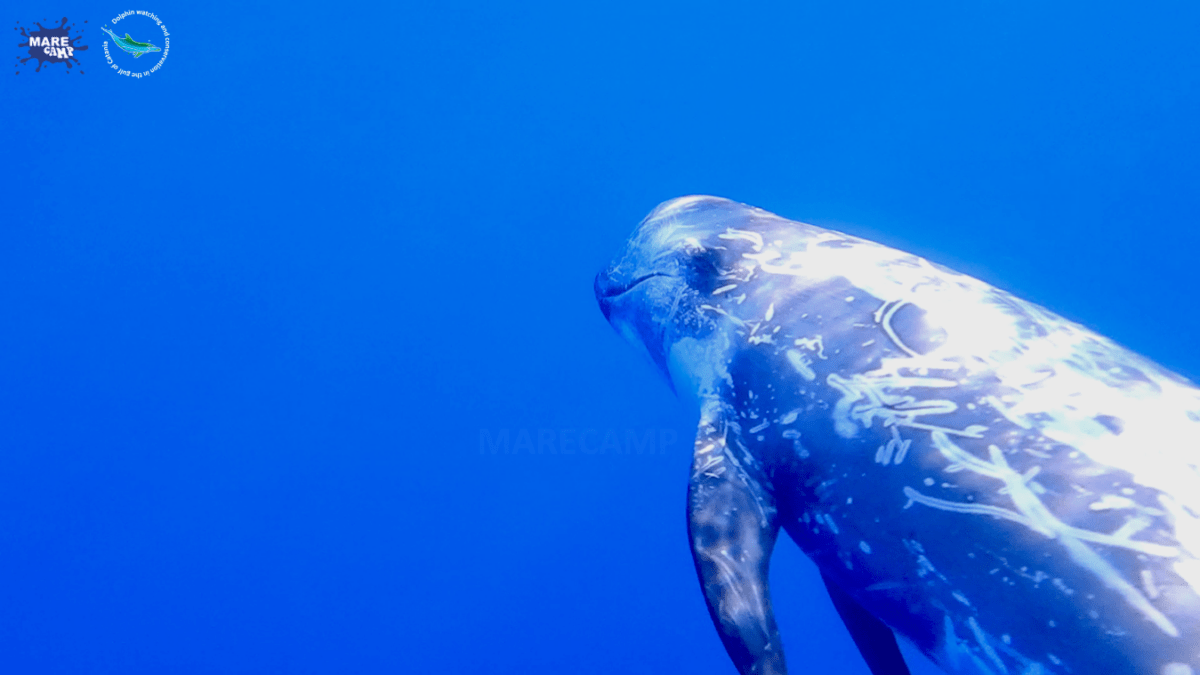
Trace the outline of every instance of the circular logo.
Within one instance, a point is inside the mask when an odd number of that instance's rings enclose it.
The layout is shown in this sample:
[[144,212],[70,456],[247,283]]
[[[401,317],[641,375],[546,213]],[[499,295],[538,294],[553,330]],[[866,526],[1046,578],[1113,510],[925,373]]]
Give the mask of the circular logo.
[[101,29],[106,35],[103,45],[104,54],[109,68],[121,75],[137,79],[156,73],[163,65],[169,53],[169,32],[161,20],[152,12],[130,10],[115,17]]

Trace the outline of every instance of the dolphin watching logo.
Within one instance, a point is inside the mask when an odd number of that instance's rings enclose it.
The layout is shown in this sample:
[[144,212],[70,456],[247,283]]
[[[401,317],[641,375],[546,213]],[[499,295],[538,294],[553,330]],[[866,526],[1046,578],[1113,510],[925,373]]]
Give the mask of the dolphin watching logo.
[[116,35],[105,26],[101,29],[110,35],[117,46],[124,51],[131,54],[136,58],[150,52],[161,52],[160,48],[149,42],[139,42],[130,37],[130,33],[126,33],[123,38]]
[[[38,22],[34,22],[38,29],[26,31],[25,27],[19,25],[16,29],[25,40],[17,45],[21,48],[28,48],[29,56],[22,58],[18,57],[16,65],[16,74],[20,74],[20,67],[30,61],[36,59],[38,64],[35,72],[40,72],[44,64],[66,63],[67,73],[71,72],[72,64],[81,65],[76,53],[89,48],[79,43],[82,38],[82,27],[75,30],[76,34],[73,38],[70,34],[75,24],[68,25],[68,19],[63,17],[58,27],[47,28]],[[84,73],[81,67],[79,73]]]
[[[142,10],[124,12],[114,17],[101,28],[108,38],[104,40],[102,45],[107,66],[118,74],[136,79],[147,77],[157,72],[163,65],[170,51],[170,34],[166,27],[156,14]],[[143,55],[158,54],[157,59],[140,59]],[[135,62],[139,70],[133,70]],[[121,21],[127,22],[118,27]],[[161,32],[161,41],[157,34]]]

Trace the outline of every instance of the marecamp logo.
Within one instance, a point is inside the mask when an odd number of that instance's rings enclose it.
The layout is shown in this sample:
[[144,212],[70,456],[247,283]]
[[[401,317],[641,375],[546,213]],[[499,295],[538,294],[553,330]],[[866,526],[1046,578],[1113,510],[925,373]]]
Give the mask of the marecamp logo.
[[[18,56],[15,73],[20,75],[22,66],[36,59],[37,65],[35,72],[41,72],[43,65],[66,63],[66,72],[70,72],[73,65],[81,65],[75,53],[89,48],[81,44],[82,36],[82,27],[77,29],[74,38],[70,34],[75,24],[68,25],[68,19],[63,17],[59,26],[54,28],[46,28],[39,22],[34,22],[38,29],[28,31],[18,22],[16,29],[24,40],[18,43],[18,48],[27,49],[29,55],[23,58]],[[80,68],[80,75],[85,72]]]

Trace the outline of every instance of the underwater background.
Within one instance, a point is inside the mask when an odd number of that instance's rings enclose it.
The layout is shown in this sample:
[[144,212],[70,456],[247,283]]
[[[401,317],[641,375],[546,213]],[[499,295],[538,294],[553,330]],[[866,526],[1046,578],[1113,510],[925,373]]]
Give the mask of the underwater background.
[[[1099,331],[1193,380],[1200,378],[1197,258],[1200,230],[1200,7],[1194,3],[884,2],[695,3],[243,2],[119,4],[9,0],[0,15],[10,26],[9,64],[27,55],[18,29],[67,17],[83,37],[78,66],[21,64],[0,75],[0,197],[0,671],[8,673],[733,673],[700,595],[685,536],[684,501],[694,419],[607,325],[592,299],[592,277],[656,203],[682,194],[715,194],[914,252],[997,285]],[[868,673],[808,561],[782,537],[771,568],[775,607],[794,672]],[[126,10],[150,10],[170,29],[170,54],[154,74],[134,80],[108,68],[101,29]],[[157,63],[162,54],[133,58],[109,46],[121,68]],[[913,658],[914,673],[938,672]]]

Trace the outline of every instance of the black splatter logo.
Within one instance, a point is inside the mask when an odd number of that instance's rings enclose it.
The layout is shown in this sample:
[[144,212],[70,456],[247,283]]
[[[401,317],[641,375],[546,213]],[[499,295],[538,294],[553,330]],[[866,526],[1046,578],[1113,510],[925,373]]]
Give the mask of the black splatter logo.
[[[70,34],[76,24],[67,25],[68,19],[63,17],[59,26],[54,28],[45,28],[40,22],[34,22],[38,29],[27,32],[19,22],[15,29],[25,40],[18,44],[18,48],[27,48],[29,56],[23,58],[18,57],[16,65],[16,74],[20,73],[21,66],[32,60],[37,59],[36,72],[40,72],[44,64],[66,63],[68,74],[73,64],[80,65],[76,52],[86,50],[87,46],[79,44],[82,38],[82,28],[76,29],[74,38]],[[85,72],[80,68],[80,75]]]

